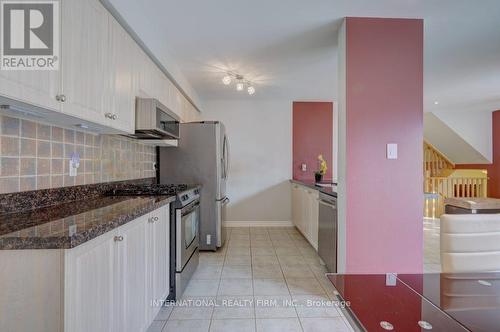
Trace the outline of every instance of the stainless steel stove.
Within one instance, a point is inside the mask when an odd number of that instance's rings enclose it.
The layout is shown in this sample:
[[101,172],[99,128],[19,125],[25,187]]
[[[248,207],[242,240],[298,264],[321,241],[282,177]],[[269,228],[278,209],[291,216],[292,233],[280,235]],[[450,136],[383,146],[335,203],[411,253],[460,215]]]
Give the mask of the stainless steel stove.
[[173,185],[167,184],[152,184],[150,185],[138,185],[128,186],[125,188],[116,189],[109,195],[176,195],[176,201],[171,205],[170,239],[170,292],[168,300],[174,300],[180,298],[197,267],[199,262],[199,235],[200,213],[200,186],[196,185],[177,184]]

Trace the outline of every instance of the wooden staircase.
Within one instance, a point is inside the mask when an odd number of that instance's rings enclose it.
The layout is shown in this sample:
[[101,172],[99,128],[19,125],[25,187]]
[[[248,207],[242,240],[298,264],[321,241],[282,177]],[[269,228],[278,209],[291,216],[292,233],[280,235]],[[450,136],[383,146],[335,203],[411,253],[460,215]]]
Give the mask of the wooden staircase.
[[459,170],[455,169],[455,164],[452,162],[436,148],[427,142],[424,142],[424,163],[423,167],[424,175],[424,217],[429,218],[439,218],[444,212],[444,199],[451,197],[487,197],[487,174],[486,170]]

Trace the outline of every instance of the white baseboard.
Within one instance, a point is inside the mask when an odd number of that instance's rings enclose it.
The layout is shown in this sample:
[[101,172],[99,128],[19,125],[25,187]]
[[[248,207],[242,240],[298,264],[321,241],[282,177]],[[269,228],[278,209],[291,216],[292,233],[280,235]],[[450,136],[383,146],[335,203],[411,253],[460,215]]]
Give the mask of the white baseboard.
[[293,225],[292,221],[286,220],[284,221],[225,221],[224,224],[225,227],[289,227],[293,226]]

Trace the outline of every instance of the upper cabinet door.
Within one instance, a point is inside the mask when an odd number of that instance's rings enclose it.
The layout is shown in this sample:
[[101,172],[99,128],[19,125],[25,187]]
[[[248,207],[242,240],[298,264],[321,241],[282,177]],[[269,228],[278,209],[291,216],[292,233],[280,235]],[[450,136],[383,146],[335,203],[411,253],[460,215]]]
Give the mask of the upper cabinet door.
[[135,85],[138,78],[134,71],[135,61],[136,59],[135,54],[137,46],[134,41],[130,36],[114,18],[110,16],[109,23],[110,41],[109,43],[110,49],[108,61],[109,61],[109,68],[111,89],[110,98],[110,109],[108,110],[111,116],[110,126],[129,133],[133,133],[135,129],[135,102],[136,92]]
[[154,66],[149,58],[143,50],[139,49],[136,54],[136,68],[138,68],[138,81],[137,92],[138,96],[145,98],[153,98],[154,94],[153,87],[153,74]]
[[76,117],[106,125],[109,125],[109,118],[104,115],[109,112],[110,103],[109,98],[111,86],[108,64],[109,50],[109,14],[98,0],[65,0],[61,2],[62,8],[62,93],[66,98],[62,108],[63,112]]
[[34,105],[43,108],[59,112],[61,107],[60,103],[55,99],[59,92],[60,78],[60,70],[54,70],[33,71],[21,70],[0,70],[0,95],[9,98]]

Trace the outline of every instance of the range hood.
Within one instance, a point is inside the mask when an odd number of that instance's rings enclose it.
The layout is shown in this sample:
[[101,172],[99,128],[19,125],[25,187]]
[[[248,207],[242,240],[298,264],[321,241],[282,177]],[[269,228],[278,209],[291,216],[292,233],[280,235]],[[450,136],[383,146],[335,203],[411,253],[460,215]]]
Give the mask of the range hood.
[[136,98],[136,124],[135,133],[129,136],[151,144],[156,144],[166,140],[176,140],[179,138],[180,118],[172,111],[156,99],[150,98]]

